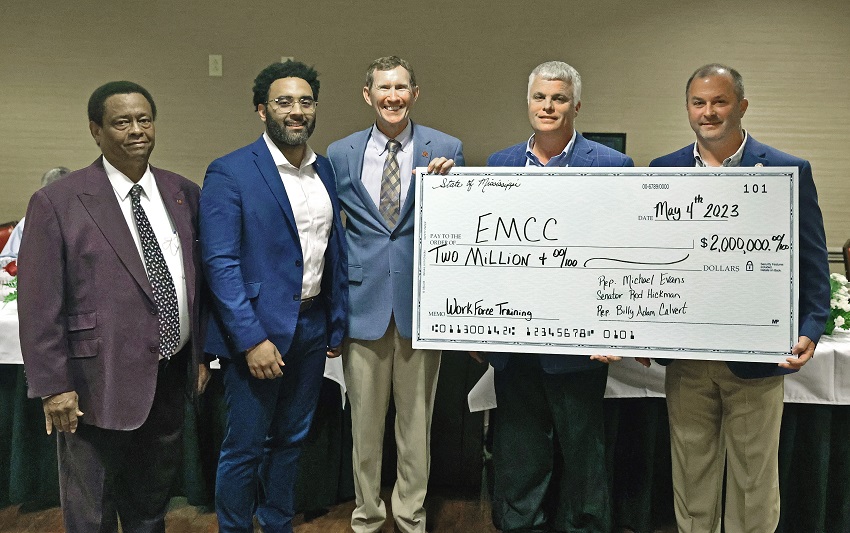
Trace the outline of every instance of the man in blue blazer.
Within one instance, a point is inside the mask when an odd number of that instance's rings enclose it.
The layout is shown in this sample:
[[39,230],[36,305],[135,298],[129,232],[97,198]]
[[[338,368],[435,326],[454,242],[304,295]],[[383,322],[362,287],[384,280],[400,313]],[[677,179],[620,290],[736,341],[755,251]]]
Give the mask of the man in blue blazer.
[[215,304],[206,344],[206,352],[220,358],[229,413],[217,472],[216,507],[221,532],[251,532],[254,512],[264,532],[292,532],[294,483],[302,442],[308,433],[320,390],[325,358],[339,356],[344,333],[347,292],[346,254],[332,169],[326,159],[315,154],[306,143],[314,128],[319,87],[316,71],[301,63],[291,61],[269,65],[255,79],[253,102],[266,131],[257,141],[214,161],[208,168],[201,195],[200,219],[202,256]]
[[720,166],[795,166],[799,168],[799,340],[785,364],[678,360],[662,362],[668,365],[665,383],[671,438],[675,510],[679,531],[720,531],[722,505],[721,493],[725,465],[727,480],[724,525],[727,532],[763,532],[775,530],[779,520],[780,500],[778,472],[778,445],[783,406],[784,374],[798,370],[812,357],[829,312],[829,274],[823,224],[809,162],[782,152],[758,142],[742,129],[741,120],[748,106],[741,76],[735,69],[719,64],[709,64],[695,71],[686,85],[686,106],[691,126],[696,135],[696,142],[668,155],[653,160],[649,166],[666,167]]
[[458,139],[409,121],[409,113],[420,93],[413,70],[405,60],[392,56],[375,60],[368,68],[363,97],[376,113],[375,125],[333,143],[327,151],[336,176],[339,198],[346,215],[346,234],[348,246],[349,304],[348,336],[343,355],[343,366],[352,412],[353,459],[356,505],[350,522],[355,533],[379,532],[386,518],[386,508],[380,496],[382,447],[387,409],[391,394],[396,408],[395,434],[398,453],[398,476],[392,496],[392,510],[397,528],[404,533],[425,533],[425,512],[423,506],[428,482],[430,461],[430,428],[441,355],[440,351],[412,349],[413,256],[415,167],[428,167],[429,172],[446,173],[454,164],[463,165],[462,145]]
[[[605,465],[602,403],[607,379],[607,363],[620,358],[610,356],[542,355],[495,353],[487,356],[495,371],[495,387],[498,405],[494,425],[493,462],[495,471],[493,517],[495,524],[504,531],[576,531],[606,533],[612,529]],[[528,115],[534,134],[526,141],[493,154],[488,158],[488,166],[626,167],[635,165],[631,158],[600,144],[586,139],[574,130],[574,120],[581,106],[581,77],[574,68],[562,62],[553,61],[541,64],[529,75],[528,98]],[[553,472],[561,472],[561,479],[553,480]]]

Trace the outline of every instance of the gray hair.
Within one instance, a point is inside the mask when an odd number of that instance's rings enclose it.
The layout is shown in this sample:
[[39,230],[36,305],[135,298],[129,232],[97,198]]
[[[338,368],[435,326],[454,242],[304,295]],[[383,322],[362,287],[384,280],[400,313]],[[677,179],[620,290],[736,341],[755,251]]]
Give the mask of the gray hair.
[[42,176],[41,181],[41,186],[43,187],[58,180],[71,172],[71,170],[65,167],[59,166],[61,167],[56,167],[49,170]]
[[741,74],[736,70],[728,66],[718,63],[711,63],[703,66],[696,70],[687,81],[686,88],[686,104],[688,97],[689,89],[694,79],[699,79],[714,76],[730,76],[733,82],[734,91],[739,101],[742,101],[745,97],[743,81]]
[[549,61],[539,65],[530,73],[529,78],[527,100],[530,100],[530,96],[531,86],[537,77],[547,81],[558,80],[568,83],[572,86],[574,103],[581,102],[581,78],[576,69],[566,63],[559,61]]

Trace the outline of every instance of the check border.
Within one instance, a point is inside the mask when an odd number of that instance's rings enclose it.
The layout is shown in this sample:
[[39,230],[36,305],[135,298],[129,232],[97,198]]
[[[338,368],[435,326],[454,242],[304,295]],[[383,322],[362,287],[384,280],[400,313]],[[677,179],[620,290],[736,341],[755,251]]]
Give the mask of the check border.
[[[417,348],[541,353],[579,355],[602,353],[634,357],[659,357],[740,361],[784,361],[797,338],[798,264],[797,214],[798,210],[798,169],[794,167],[679,168],[564,168],[466,167],[455,169],[447,176],[427,175],[424,168],[417,169],[414,246],[413,346]],[[787,276],[789,286],[788,319],[783,337],[787,337],[788,349],[697,349],[682,347],[673,342],[660,342],[642,346],[632,346],[594,341],[582,342],[580,337],[567,342],[541,338],[525,338],[521,340],[453,338],[423,329],[423,310],[420,299],[425,287],[425,269],[427,262],[423,258],[423,251],[427,245],[427,219],[439,211],[440,205],[431,203],[426,187],[441,179],[452,178],[464,181],[487,178],[498,180],[531,175],[536,176],[587,178],[615,177],[628,179],[657,177],[663,179],[729,176],[763,178],[770,177],[786,179],[790,201],[787,222],[785,226],[791,259]],[[641,323],[637,320],[597,319],[598,323]],[[486,200],[480,194],[476,199]],[[487,317],[494,320],[504,317]]]

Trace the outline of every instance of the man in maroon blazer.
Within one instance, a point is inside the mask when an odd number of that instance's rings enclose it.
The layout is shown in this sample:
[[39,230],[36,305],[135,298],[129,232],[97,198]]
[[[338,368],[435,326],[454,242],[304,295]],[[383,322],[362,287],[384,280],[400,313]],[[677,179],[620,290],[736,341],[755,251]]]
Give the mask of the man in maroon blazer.
[[200,297],[201,283],[197,239],[198,186],[180,175],[148,166],[154,143],[155,104],[147,90],[132,82],[110,82],[94,91],[88,105],[90,132],[103,153],[93,164],[37,191],[30,201],[19,257],[19,299],[20,335],[30,397],[42,399],[48,435],[57,428],[61,504],[67,532],[117,531],[119,516],[123,532],[163,532],[167,501],[180,464],[184,405],[186,389],[202,392],[210,373],[201,362]]

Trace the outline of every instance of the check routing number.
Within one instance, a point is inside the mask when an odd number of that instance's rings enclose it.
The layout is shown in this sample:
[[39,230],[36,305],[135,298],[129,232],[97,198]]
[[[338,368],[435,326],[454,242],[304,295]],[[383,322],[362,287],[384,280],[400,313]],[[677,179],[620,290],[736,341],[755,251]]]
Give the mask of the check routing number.
[[430,175],[417,168],[415,220],[413,346],[418,348],[587,355],[591,354],[747,361],[784,361],[797,340],[798,168],[788,167],[724,168],[486,168],[456,168],[448,175]]

